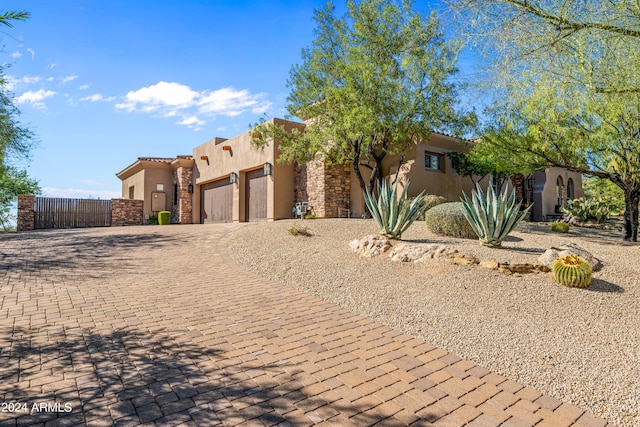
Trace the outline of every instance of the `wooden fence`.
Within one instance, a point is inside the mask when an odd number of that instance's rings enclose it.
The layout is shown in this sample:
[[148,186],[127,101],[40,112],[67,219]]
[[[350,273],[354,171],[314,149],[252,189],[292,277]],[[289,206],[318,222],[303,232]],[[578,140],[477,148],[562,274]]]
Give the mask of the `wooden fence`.
[[56,198],[44,197],[35,197],[34,210],[34,229],[61,228],[94,227],[104,226],[111,226],[112,200],[78,199]]

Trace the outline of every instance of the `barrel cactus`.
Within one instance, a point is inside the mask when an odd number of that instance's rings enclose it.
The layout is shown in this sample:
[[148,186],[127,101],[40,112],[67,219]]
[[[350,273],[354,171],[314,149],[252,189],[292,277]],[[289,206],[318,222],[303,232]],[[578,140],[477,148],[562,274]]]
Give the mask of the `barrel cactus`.
[[567,255],[557,259],[554,263],[552,269],[554,279],[559,283],[565,286],[571,287],[584,288],[588,287],[592,278],[592,268],[590,264],[582,258],[574,255]]
[[564,233],[568,233],[570,228],[570,224],[563,222],[555,222],[554,224],[553,222],[551,229],[553,232]]

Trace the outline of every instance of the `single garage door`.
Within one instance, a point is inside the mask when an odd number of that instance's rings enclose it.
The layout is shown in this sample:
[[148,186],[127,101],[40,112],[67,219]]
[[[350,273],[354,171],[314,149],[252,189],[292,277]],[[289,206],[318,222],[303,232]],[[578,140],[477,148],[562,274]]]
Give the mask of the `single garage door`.
[[233,186],[227,178],[201,186],[201,223],[228,222],[232,222],[233,203]]
[[266,220],[267,216],[267,177],[264,173],[262,168],[251,172],[247,172],[246,177],[245,205],[246,209],[246,217],[247,221],[255,221]]

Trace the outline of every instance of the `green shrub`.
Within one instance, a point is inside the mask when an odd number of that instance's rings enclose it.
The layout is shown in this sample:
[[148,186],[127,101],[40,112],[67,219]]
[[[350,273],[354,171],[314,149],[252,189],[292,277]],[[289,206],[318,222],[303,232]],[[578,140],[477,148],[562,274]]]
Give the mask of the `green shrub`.
[[292,226],[292,227],[288,229],[288,231],[291,235],[296,236],[300,235],[305,236],[312,236],[312,234],[308,227],[298,223],[297,223]]
[[165,225],[170,224],[171,213],[168,211],[160,211],[158,215],[158,223],[161,225]]
[[516,203],[514,189],[509,196],[507,188],[498,195],[494,191],[492,186],[489,186],[487,193],[485,194],[479,185],[476,185],[476,190],[473,191],[471,200],[467,195],[463,193],[463,202],[464,214],[479,238],[481,245],[495,248],[501,246],[502,242],[518,223],[529,212],[530,206],[520,212],[521,202]]
[[551,229],[553,232],[564,233],[568,233],[571,226],[567,223],[558,221],[552,224]]
[[314,220],[312,219],[318,219],[318,217],[314,214],[308,214],[303,217],[306,219]]
[[421,206],[423,197],[422,193],[410,202],[406,203],[406,193],[409,187],[408,179],[399,197],[397,196],[397,184],[393,186],[385,180],[382,180],[382,184],[378,184],[378,194],[377,198],[367,190],[364,195],[365,202],[368,209],[380,230],[380,234],[391,239],[400,239],[402,234],[419,216],[424,210]]
[[583,197],[581,198],[567,201],[561,209],[563,212],[568,213],[578,218],[583,222],[590,220],[593,220],[600,224],[611,216],[611,209],[607,203],[599,199],[594,198],[588,199]]
[[149,224],[152,225],[158,225],[158,217],[155,215],[150,215],[148,221]]
[[[417,220],[424,221],[424,212],[425,212],[434,207],[443,203],[445,203],[448,201],[444,197],[435,195],[425,195],[422,202],[420,206],[423,211],[418,217]],[[414,197],[405,200],[405,205],[410,204],[416,198]]]
[[435,234],[459,238],[477,239],[477,235],[465,217],[463,212],[464,208],[461,202],[448,202],[436,206],[425,212],[425,222],[428,229]]

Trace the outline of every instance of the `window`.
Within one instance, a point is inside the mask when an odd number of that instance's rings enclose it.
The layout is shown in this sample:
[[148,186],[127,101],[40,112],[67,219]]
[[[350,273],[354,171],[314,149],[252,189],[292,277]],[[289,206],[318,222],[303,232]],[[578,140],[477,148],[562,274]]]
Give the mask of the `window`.
[[164,192],[164,184],[159,183],[159,184],[156,185],[156,191],[160,192]]
[[135,186],[130,186],[129,189],[129,199],[134,199],[135,194],[134,187]]
[[557,199],[556,212],[559,212],[559,208],[563,205],[563,190],[564,185],[563,184],[563,180],[561,176],[558,176],[556,183],[556,189]]
[[425,170],[437,170],[444,171],[443,155],[433,153],[425,152],[424,161],[425,159]]
[[178,183],[174,184],[174,190],[173,205],[177,205],[178,203]]
[[572,179],[573,178],[569,178],[567,184],[566,195],[567,193],[567,200],[571,200],[575,199],[574,187],[574,183]]

